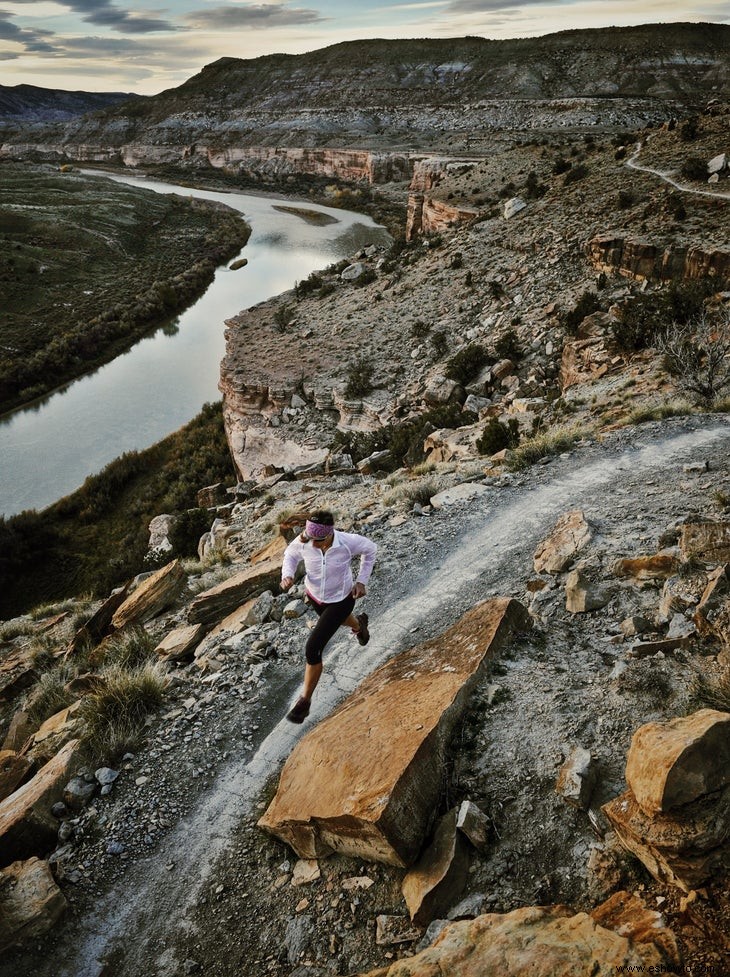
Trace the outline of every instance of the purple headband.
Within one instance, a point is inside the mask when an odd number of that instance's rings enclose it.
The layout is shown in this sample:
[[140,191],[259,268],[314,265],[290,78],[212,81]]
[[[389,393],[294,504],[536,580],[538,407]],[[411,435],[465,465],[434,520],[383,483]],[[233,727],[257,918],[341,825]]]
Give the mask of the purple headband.
[[334,532],[334,526],[330,525],[326,525],[307,520],[305,526],[306,535],[311,539],[319,541],[325,539]]

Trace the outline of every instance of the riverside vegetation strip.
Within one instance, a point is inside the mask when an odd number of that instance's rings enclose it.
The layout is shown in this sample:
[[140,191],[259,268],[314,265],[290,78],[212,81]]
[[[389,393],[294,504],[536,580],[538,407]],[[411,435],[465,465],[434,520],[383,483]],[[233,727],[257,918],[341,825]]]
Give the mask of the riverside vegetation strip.
[[167,196],[48,166],[2,161],[0,171],[3,184],[0,214],[0,412],[19,406],[112,359],[150,330],[180,312],[206,289],[218,265],[236,255],[247,242],[250,230],[240,215],[220,204],[172,195]]

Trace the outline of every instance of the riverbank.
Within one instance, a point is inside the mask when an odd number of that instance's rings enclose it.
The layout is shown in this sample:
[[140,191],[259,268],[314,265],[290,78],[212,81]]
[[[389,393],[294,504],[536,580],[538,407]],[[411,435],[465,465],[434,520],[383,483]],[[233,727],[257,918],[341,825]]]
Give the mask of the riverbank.
[[115,358],[147,333],[173,319],[205,291],[219,265],[238,254],[250,237],[250,228],[236,212],[219,203],[161,194],[46,166],[2,162],[4,201],[0,209],[3,230],[0,254],[0,304],[5,311],[0,326],[0,415],[26,404]]

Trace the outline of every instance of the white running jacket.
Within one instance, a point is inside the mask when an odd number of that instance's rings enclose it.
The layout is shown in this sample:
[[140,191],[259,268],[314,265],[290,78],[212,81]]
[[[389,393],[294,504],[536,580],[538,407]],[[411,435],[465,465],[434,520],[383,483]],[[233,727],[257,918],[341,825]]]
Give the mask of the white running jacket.
[[354,557],[360,556],[360,568],[355,582],[366,584],[371,574],[376,557],[377,545],[362,535],[335,530],[332,546],[324,553],[313,546],[310,539],[303,543],[298,536],[285,549],[282,568],[282,579],[294,576],[299,564],[303,559],[306,573],[305,586],[310,595],[320,603],[335,603],[345,598],[350,592],[354,584],[351,562]]

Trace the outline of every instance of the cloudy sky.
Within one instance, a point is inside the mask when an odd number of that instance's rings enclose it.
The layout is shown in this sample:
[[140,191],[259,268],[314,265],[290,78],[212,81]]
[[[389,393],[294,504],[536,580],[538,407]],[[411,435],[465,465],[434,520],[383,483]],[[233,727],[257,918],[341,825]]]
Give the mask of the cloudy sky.
[[594,0],[590,3],[565,0],[416,0],[390,3],[377,0],[145,0],[0,0],[0,85],[25,83],[70,90],[123,91],[152,94],[179,84],[221,55],[246,58],[274,52],[300,53],[348,39],[479,35],[494,38],[533,36],[569,28],[631,25],[664,21],[701,21],[730,23],[730,0]]

